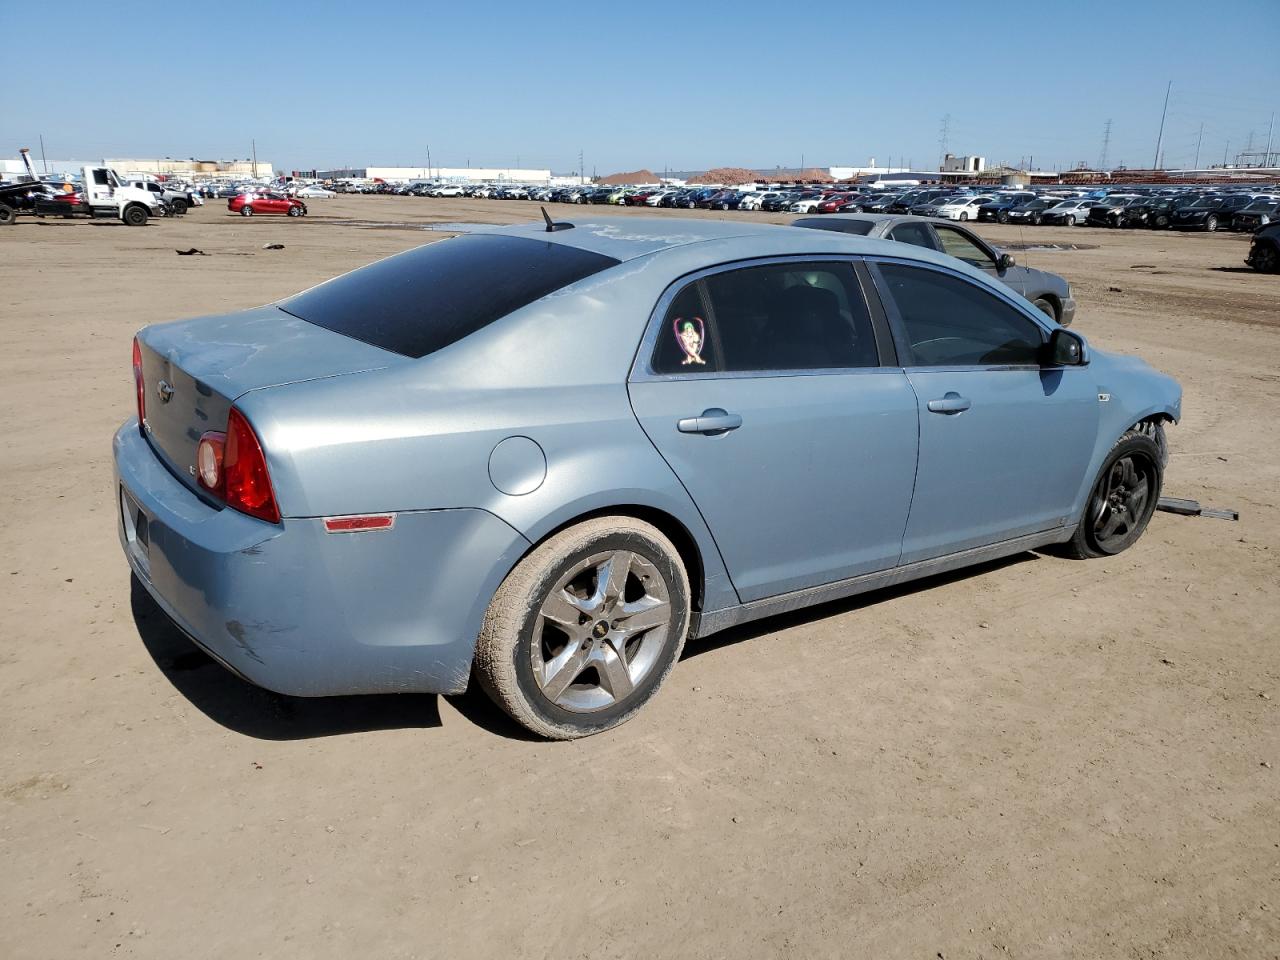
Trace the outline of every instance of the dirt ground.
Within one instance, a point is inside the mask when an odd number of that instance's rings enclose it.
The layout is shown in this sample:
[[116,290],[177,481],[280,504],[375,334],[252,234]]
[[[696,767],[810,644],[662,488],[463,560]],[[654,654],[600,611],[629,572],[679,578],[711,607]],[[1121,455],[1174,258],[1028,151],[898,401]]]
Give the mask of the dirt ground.
[[[109,439],[133,408],[129,338],[148,323],[259,304],[434,236],[364,223],[533,219],[534,203],[353,197],[314,202],[306,220],[229,217],[223,201],[138,230],[111,223],[24,220],[0,231],[0,415],[0,623],[0,956],[7,958],[623,957],[1280,958],[1280,278],[1245,270],[1243,236],[983,227],[993,242],[1081,244],[1092,248],[1015,255],[1071,279],[1081,305],[1076,327],[1102,348],[1136,352],[1183,382],[1185,422],[1172,429],[1166,493],[1240,510],[1239,523],[1157,514],[1141,544],[1114,560],[1077,563],[1034,554],[763,622],[690,646],[662,693],[634,722],[606,735],[565,745],[529,741],[479,695],[297,700],[250,688],[197,652],[132,585],[116,536]],[[630,210],[556,207],[558,219],[631,215]],[[786,220],[732,211],[715,217]],[[193,245],[211,256],[175,256]]]

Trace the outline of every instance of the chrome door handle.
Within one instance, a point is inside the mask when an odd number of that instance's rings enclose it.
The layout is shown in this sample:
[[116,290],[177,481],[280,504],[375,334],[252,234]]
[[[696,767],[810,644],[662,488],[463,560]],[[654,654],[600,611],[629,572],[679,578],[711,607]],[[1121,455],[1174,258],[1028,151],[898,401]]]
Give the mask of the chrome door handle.
[[971,401],[954,392],[947,392],[942,399],[930,400],[927,405],[929,412],[947,414],[956,414],[971,408]]
[[696,417],[680,419],[677,423],[678,432],[712,435],[722,434],[739,428],[742,424],[742,416],[735,414],[731,414],[720,408],[709,408],[700,415]]

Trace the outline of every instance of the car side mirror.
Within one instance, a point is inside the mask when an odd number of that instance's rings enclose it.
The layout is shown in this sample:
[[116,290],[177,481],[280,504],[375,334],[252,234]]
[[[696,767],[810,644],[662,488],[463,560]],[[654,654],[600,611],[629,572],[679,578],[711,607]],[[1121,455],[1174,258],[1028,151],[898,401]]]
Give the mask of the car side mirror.
[[997,259],[997,270],[1002,273],[1016,265],[1016,262],[1012,255],[1005,253],[1001,253]]
[[1045,349],[1045,359],[1044,366],[1056,367],[1085,365],[1089,362],[1087,344],[1081,335],[1065,328],[1056,328],[1051,334]]

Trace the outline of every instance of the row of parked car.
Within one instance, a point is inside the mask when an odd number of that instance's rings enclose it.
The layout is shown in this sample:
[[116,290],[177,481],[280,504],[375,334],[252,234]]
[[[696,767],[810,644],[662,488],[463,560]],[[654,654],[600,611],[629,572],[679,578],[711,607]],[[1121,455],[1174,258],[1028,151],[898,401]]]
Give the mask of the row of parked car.
[[751,189],[724,187],[636,187],[600,186],[534,187],[519,185],[416,183],[387,191],[418,196],[518,199],[579,204],[605,204],[692,209],[751,210],[805,214],[852,213],[908,214],[951,220],[1046,225],[1165,229],[1232,230],[1252,232],[1280,218],[1280,189],[1111,188],[1088,191],[1064,189],[979,191],[971,188],[932,187],[893,192],[852,189],[846,186]]

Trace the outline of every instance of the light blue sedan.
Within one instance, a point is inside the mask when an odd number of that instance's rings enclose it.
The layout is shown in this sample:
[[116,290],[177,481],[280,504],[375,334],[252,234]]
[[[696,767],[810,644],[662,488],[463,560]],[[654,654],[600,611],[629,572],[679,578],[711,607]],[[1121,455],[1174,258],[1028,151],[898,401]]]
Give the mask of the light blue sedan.
[[496,228],[427,244],[260,309],[146,327],[133,344],[138,413],[114,437],[120,542],[138,580],[196,644],[238,675],[274,691],[301,696],[410,691],[461,693],[473,677],[520,723],[546,737],[571,739],[625,722],[657,691],[686,642],[743,622],[1031,549],[1053,547],[1079,558],[1113,555],[1137,541],[1157,504],[1165,456],[1163,424],[1180,418],[1180,386],[1136,358],[1101,353],[976,268],[933,250],[832,232],[715,221],[629,218],[606,222]]

